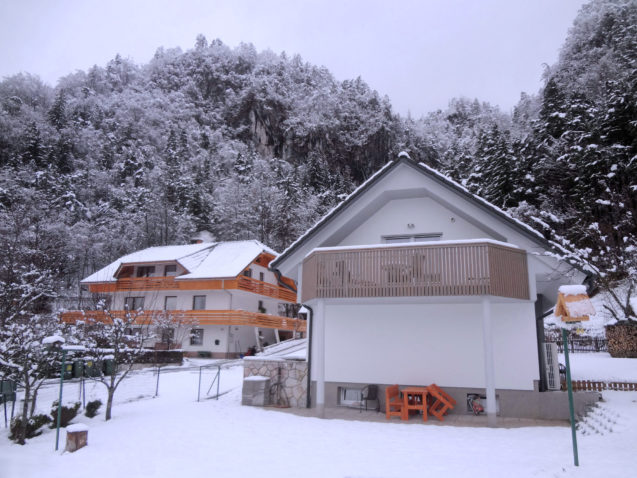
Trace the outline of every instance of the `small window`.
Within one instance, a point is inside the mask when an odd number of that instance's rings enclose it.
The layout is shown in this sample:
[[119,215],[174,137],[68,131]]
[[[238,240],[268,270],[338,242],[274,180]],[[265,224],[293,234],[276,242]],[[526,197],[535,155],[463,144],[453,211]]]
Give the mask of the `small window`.
[[262,313],[266,313],[266,309],[265,308],[262,300],[259,300],[258,303],[258,312]]
[[175,296],[165,296],[164,310],[176,310],[177,301],[177,297]]
[[126,297],[125,300],[124,305],[125,309],[126,309],[130,311],[143,309],[144,307],[144,297]]
[[264,272],[259,272],[259,280],[262,282],[266,281],[265,280],[265,276]]
[[245,270],[244,269],[243,274],[246,278],[247,277],[251,278],[252,276],[252,269],[249,268]]
[[204,310],[206,307],[206,296],[204,295],[198,295],[193,297],[193,310]]
[[155,272],[155,266],[138,266],[137,271],[137,277],[148,277],[154,274]]
[[362,390],[355,388],[339,387],[339,404],[343,406],[349,406],[356,405],[360,404],[362,397]]
[[197,328],[199,329],[193,329],[191,330],[190,339],[190,345],[203,345],[203,333],[204,333],[203,329]]
[[177,274],[177,266],[174,264],[170,265],[165,265],[164,270],[164,276],[176,276]]
[[386,244],[406,243],[415,242],[424,242],[437,241],[441,239],[443,233],[420,233],[418,234],[391,235],[382,236],[382,242]]
[[220,341],[219,339],[215,339],[214,343],[216,346],[220,345]]

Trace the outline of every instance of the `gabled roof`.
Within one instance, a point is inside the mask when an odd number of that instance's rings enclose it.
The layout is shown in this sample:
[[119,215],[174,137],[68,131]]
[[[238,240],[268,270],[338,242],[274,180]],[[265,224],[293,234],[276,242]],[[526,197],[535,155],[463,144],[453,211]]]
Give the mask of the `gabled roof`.
[[177,262],[188,272],[175,278],[176,280],[222,278],[236,277],[262,253],[277,256],[276,252],[256,240],[247,241],[239,241],[182,245],[153,247],[135,252],[122,257],[84,279],[80,283],[111,282],[116,282],[116,273],[122,266],[130,264],[149,264],[165,262]]
[[271,263],[271,268],[275,268],[283,261],[295,252],[306,241],[310,239],[330,223],[334,219],[345,211],[353,202],[386,176],[399,165],[405,164],[422,174],[430,178],[506,222],[522,234],[535,242],[543,248],[551,249],[552,245],[547,241],[541,233],[510,215],[500,208],[472,193],[455,181],[423,163],[418,163],[410,159],[406,153],[401,153],[397,160],[389,162],[362,184],[337,206],[320,219],[315,225],[293,243]]

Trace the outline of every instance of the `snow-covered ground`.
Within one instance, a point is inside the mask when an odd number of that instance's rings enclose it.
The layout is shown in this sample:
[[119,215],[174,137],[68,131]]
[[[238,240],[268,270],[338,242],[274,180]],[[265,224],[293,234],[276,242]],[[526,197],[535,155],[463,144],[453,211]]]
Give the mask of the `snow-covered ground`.
[[[637,382],[637,359],[625,358],[612,358],[609,353],[599,352],[601,353],[569,353],[569,359],[571,367],[571,376],[573,380],[589,380],[614,381]],[[558,354],[560,363],[565,364],[564,354]]]
[[[637,445],[637,392],[604,392],[605,401],[588,418],[579,435],[580,468],[573,467],[570,430],[565,426],[500,429],[441,426],[413,421],[404,424],[396,420],[385,423],[317,419],[297,416],[275,410],[240,406],[242,366],[221,370],[221,398],[197,401],[198,371],[191,369],[161,374],[159,397],[151,398],[154,392],[152,373],[140,373],[133,377],[116,401],[111,422],[103,421],[103,410],[94,420],[82,416],[74,420],[90,426],[88,446],[74,453],[54,452],[55,430],[48,430],[24,446],[15,445],[6,438],[7,430],[0,428],[0,478],[81,478],[206,476],[223,477],[252,476],[277,477],[396,477],[400,476],[491,477],[625,477],[633,475]],[[595,368],[614,367],[614,360],[591,354],[572,354],[574,371],[596,362]],[[43,406],[58,388],[52,386],[41,395]],[[204,375],[202,393],[207,393],[213,375]],[[67,400],[79,390],[69,384]],[[65,442],[65,432],[61,432],[61,450]],[[99,388],[90,392],[99,395]]]

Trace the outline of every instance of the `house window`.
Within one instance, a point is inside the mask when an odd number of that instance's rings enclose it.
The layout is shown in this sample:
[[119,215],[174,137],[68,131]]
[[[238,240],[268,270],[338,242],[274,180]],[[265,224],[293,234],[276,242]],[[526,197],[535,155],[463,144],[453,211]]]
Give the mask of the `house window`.
[[177,274],[177,266],[174,264],[170,264],[172,265],[165,265],[164,270],[164,276],[176,276]]
[[362,390],[357,388],[339,387],[339,405],[346,406],[359,405],[361,401],[362,397]]
[[124,305],[125,309],[130,311],[142,309],[144,308],[144,297],[126,297],[125,300]]
[[165,296],[164,310],[176,310],[177,297],[175,296]]
[[245,270],[244,269],[243,274],[246,278],[247,277],[251,278],[252,276],[252,269],[249,268]]
[[161,342],[164,343],[172,343],[174,340],[174,336],[175,332],[173,328],[162,328],[161,331]]
[[266,309],[265,308],[262,300],[259,300],[258,303],[258,311],[261,313],[266,313]]
[[197,328],[199,329],[193,329],[191,330],[190,339],[190,345],[203,345],[203,333],[204,333],[203,329]]
[[259,279],[262,283],[263,282],[265,281],[265,277],[264,272],[259,272]]
[[206,296],[204,295],[195,295],[197,296],[193,296],[193,310],[204,310],[206,307]]
[[155,272],[155,266],[138,266],[137,271],[137,277],[147,277],[152,276]]
[[391,235],[382,236],[382,242],[386,244],[404,243],[415,242],[427,242],[440,240],[442,233],[422,233],[418,234]]

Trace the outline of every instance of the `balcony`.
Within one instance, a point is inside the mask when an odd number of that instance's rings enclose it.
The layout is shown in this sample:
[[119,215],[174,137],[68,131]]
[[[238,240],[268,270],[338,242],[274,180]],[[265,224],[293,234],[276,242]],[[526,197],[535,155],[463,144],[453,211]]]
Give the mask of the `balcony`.
[[[306,321],[298,319],[241,310],[180,310],[164,311],[143,310],[130,312],[135,318],[135,325],[152,325],[154,317],[158,317],[165,314],[170,314],[174,319],[176,323],[199,325],[223,325],[246,326],[301,332],[306,332]],[[90,320],[100,322],[107,320],[107,313],[102,311],[88,310],[86,311],[68,311],[60,314],[61,321],[68,323],[75,323]],[[107,312],[113,318],[125,318],[129,312],[122,310],[112,310]]]
[[223,289],[228,290],[237,289],[289,302],[296,303],[296,292],[283,287],[243,276],[237,278],[229,279],[208,279],[178,280],[174,277],[121,278],[114,282],[97,283],[89,284],[89,291],[93,293],[105,293],[135,291],[182,290],[218,290]]
[[529,300],[529,289],[526,252],[520,249],[487,241],[477,242],[436,244],[436,243],[401,246],[316,250],[305,259],[303,265],[302,302],[317,298],[423,297],[434,296],[475,296],[490,295],[525,300]]

